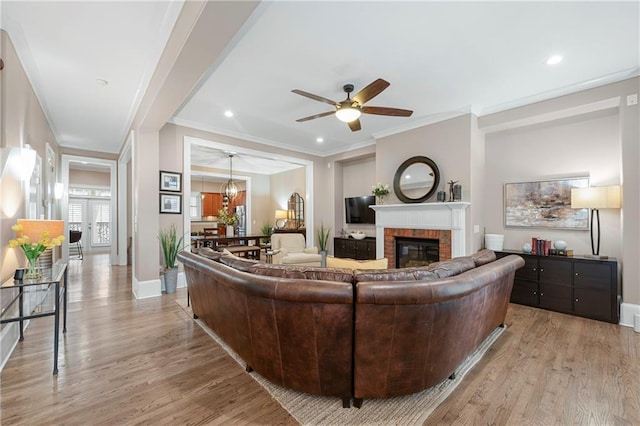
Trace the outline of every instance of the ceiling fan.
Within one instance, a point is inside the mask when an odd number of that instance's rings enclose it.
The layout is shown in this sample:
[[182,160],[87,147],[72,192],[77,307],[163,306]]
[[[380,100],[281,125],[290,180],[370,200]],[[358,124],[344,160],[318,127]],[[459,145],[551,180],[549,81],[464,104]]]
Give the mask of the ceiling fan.
[[385,90],[391,83],[379,78],[361,90],[350,99],[350,94],[354,89],[354,84],[345,84],[342,89],[347,93],[347,97],[344,101],[338,102],[297,89],[292,90],[292,92],[311,99],[329,104],[335,107],[335,111],[330,111],[313,115],[296,120],[298,122],[302,122],[335,114],[338,119],[348,124],[349,128],[353,131],[358,131],[362,128],[359,119],[361,113],[368,114],[407,117],[411,116],[414,111],[402,109],[384,107],[368,106],[364,106],[364,104]]

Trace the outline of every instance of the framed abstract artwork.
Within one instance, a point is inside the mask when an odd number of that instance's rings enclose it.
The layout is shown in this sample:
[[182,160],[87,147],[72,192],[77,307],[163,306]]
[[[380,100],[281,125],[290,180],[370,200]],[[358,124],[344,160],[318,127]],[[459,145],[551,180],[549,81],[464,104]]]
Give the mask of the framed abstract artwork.
[[589,209],[571,209],[571,188],[589,187],[589,177],[574,177],[571,178],[541,181],[510,183],[504,184],[504,218],[506,227],[525,227],[582,230],[589,230]]

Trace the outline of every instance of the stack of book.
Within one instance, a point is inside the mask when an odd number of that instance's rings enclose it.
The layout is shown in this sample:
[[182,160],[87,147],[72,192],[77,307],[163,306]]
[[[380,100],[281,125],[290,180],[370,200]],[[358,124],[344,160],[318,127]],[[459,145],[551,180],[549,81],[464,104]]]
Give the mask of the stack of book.
[[531,241],[532,250],[532,254],[542,256],[556,255],[561,256],[573,256],[573,250],[558,250],[553,247],[553,241],[549,240],[540,239],[536,237],[532,237],[532,243]]

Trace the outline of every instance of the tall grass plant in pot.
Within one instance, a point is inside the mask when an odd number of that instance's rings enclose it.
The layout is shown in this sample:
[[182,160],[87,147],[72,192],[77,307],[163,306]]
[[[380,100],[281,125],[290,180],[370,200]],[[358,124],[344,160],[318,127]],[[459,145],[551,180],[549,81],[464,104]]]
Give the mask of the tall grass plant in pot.
[[327,248],[328,240],[329,238],[330,228],[325,228],[322,222],[320,226],[316,231],[317,235],[317,240],[318,248],[322,257],[321,258],[321,266],[326,268]]
[[178,238],[176,226],[172,225],[166,230],[160,230],[158,237],[160,241],[163,254],[164,265],[164,269],[165,293],[175,293],[177,286],[177,282],[178,268],[176,262],[177,254],[184,249],[183,241],[184,239],[184,235]]

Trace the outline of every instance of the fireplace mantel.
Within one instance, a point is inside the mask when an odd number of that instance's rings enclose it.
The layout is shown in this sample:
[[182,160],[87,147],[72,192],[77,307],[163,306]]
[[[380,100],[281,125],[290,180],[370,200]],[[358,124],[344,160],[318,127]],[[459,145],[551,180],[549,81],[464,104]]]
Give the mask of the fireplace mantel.
[[471,204],[467,202],[441,202],[439,203],[425,203],[378,205],[370,207],[376,211],[376,253],[378,258],[384,257],[384,228],[399,228],[445,230],[451,230],[451,257],[457,257],[466,255],[466,210]]

